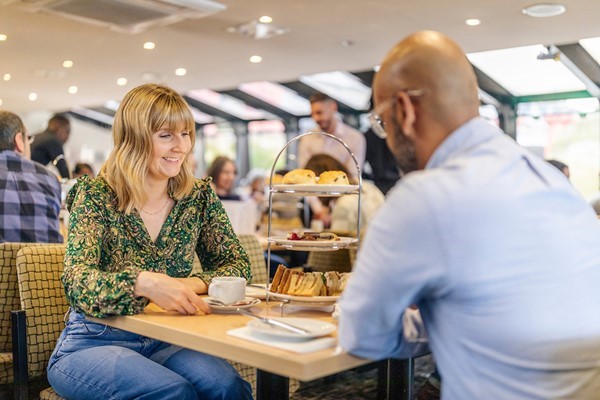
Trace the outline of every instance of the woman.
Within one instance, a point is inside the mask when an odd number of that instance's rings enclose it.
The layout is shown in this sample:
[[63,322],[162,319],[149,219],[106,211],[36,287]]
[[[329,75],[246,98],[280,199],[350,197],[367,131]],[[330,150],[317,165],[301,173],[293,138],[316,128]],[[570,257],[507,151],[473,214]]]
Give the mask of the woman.
[[[211,312],[198,295],[206,292],[211,279],[216,276],[240,276],[250,279],[249,260],[233,231],[219,200],[206,180],[195,180],[191,172],[191,150],[195,141],[194,120],[188,106],[181,96],[166,86],[147,84],[133,89],[125,96],[115,116],[113,128],[114,149],[95,180],[83,175],[69,194],[67,202],[70,212],[70,225],[63,277],[66,295],[71,307],[69,319],[49,362],[47,378],[57,393],[68,399],[134,399],[252,399],[251,388],[225,360],[134,334],[87,321],[85,315],[99,317],[138,314],[151,301],[164,309],[187,315]],[[196,251],[205,271],[188,278]]]
[[234,161],[225,156],[217,156],[207,171],[207,176],[211,177],[212,179],[214,189],[218,197],[222,200],[235,200],[239,201],[242,200],[240,195],[236,194],[233,190],[237,173],[237,169]]
[[[324,215],[329,215],[330,229],[334,231],[347,232],[356,231],[358,214],[358,196],[354,195],[347,195],[337,198],[325,198],[326,206],[332,210],[329,212],[323,212]],[[361,205],[361,231],[364,231],[375,213],[385,201],[385,197],[381,191],[371,182],[367,180],[362,180]],[[306,164],[306,168],[314,171],[317,176],[326,171],[335,170],[344,172],[348,176],[348,172],[343,164],[336,159],[326,154],[317,154],[312,156]]]

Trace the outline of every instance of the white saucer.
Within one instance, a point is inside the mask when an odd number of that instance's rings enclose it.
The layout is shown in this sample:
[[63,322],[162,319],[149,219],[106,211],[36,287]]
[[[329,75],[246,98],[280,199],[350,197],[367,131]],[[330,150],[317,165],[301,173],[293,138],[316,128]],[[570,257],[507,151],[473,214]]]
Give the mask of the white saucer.
[[260,299],[249,297],[247,297],[243,300],[237,303],[230,305],[226,305],[226,306],[218,304],[212,302],[212,297],[208,297],[203,299],[210,307],[213,312],[218,313],[235,313],[239,309],[247,309],[252,307],[260,303],[261,301]]

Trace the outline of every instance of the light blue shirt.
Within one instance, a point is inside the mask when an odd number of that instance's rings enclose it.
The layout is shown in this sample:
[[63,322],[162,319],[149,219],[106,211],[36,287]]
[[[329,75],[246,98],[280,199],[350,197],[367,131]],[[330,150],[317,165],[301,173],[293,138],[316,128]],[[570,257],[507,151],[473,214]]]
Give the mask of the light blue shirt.
[[385,204],[371,222],[350,281],[340,301],[341,310],[339,336],[341,346],[353,354],[374,359],[408,357],[418,350],[420,343],[411,343],[404,334],[402,320],[405,309],[412,304],[418,304],[442,379],[442,399],[600,399],[600,226],[592,209],[577,193],[560,171],[516,144],[513,140],[482,119],[476,117],[451,134],[435,151],[424,170],[407,174],[389,194]]

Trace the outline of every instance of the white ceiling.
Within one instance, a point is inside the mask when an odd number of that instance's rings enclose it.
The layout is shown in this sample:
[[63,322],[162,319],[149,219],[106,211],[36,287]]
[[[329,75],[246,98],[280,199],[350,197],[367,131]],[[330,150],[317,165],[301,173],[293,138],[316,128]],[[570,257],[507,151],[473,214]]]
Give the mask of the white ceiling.
[[[372,68],[399,39],[411,32],[423,29],[434,29],[444,32],[459,42],[467,52],[471,52],[534,44],[570,44],[582,38],[600,36],[600,2],[596,0],[564,0],[568,12],[561,16],[542,19],[532,18],[521,14],[521,8],[531,2],[515,0],[455,0],[452,4],[447,0],[420,0],[416,1],[386,0],[220,0],[227,6],[226,10],[202,19],[187,20],[134,35],[115,32],[105,28],[51,15],[24,11],[20,0],[8,0],[8,4],[0,6],[0,34],[8,34],[8,40],[0,43],[0,107],[20,113],[39,111],[64,111],[76,106],[98,106],[111,99],[119,99],[131,88],[145,82],[141,75],[149,73],[183,93],[191,89],[208,88],[217,90],[234,88],[241,83],[260,80],[295,81],[300,75],[334,70],[363,71]],[[275,25],[291,29],[287,35],[264,40],[255,40],[226,32],[227,27],[257,19],[263,15],[271,16]],[[474,27],[466,26],[464,20],[468,18],[480,18],[483,24]],[[150,52],[141,48],[144,41],[154,41],[158,47]],[[253,65],[247,60],[254,54],[262,55],[263,63]],[[189,73],[183,77],[176,77],[173,70],[183,66]],[[118,77],[126,77],[129,83],[123,87],[115,85]],[[64,69],[61,63],[67,59],[74,61],[74,68]],[[74,95],[67,94],[67,87],[77,85],[80,91]],[[39,98],[33,102],[27,99],[29,92],[36,92]],[[344,40],[353,41],[353,46],[341,46]],[[2,76],[8,72],[11,76],[10,81],[3,81]]]

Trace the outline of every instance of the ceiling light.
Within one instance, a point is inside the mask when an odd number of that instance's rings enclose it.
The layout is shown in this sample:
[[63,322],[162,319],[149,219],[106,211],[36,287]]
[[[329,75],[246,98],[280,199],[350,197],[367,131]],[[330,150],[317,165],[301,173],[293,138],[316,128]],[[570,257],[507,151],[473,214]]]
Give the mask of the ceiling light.
[[143,44],[143,48],[149,50],[151,50],[155,48],[156,46],[154,42],[146,42]]
[[262,57],[258,55],[254,55],[250,57],[249,61],[252,63],[258,63],[262,62]]
[[250,22],[235,26],[229,27],[225,30],[230,33],[237,33],[241,35],[255,39],[267,39],[276,36],[282,35],[290,31],[288,30],[290,29],[278,27],[271,24],[263,23],[257,20],[252,20]]
[[274,20],[269,16],[262,16],[259,18],[259,22],[266,24],[268,24],[272,22]]
[[7,39],[7,35],[5,34],[0,34],[0,41],[6,41]]
[[117,85],[122,86],[126,85],[127,83],[127,79],[123,77],[117,79]]
[[68,89],[68,93],[71,94],[76,94],[78,91],[78,87],[76,86],[70,86]]
[[344,47],[349,47],[354,45],[354,42],[350,40],[342,40],[341,45]]
[[175,71],[175,75],[180,76],[185,76],[187,74],[187,70],[184,68],[177,68]]
[[144,72],[143,74],[142,72],[141,78],[143,81],[150,82],[157,82],[162,80],[160,74],[155,72]]
[[3,77],[4,82],[5,81],[9,81],[11,78],[11,74],[7,73],[5,73]]
[[472,18],[473,19],[469,19],[465,20],[466,25],[471,26],[476,26],[481,24],[481,20]]
[[28,99],[31,101],[33,101],[37,100],[38,96],[37,93],[33,92],[28,95]]
[[537,17],[539,18],[556,16],[560,15],[566,12],[566,8],[563,4],[543,3],[539,3],[522,8],[522,13],[532,17]]
[[65,60],[62,65],[64,66],[62,67],[69,68],[73,67],[74,64],[73,61],[69,60]]
[[2,99],[1,98],[0,101],[0,107],[3,103]]

